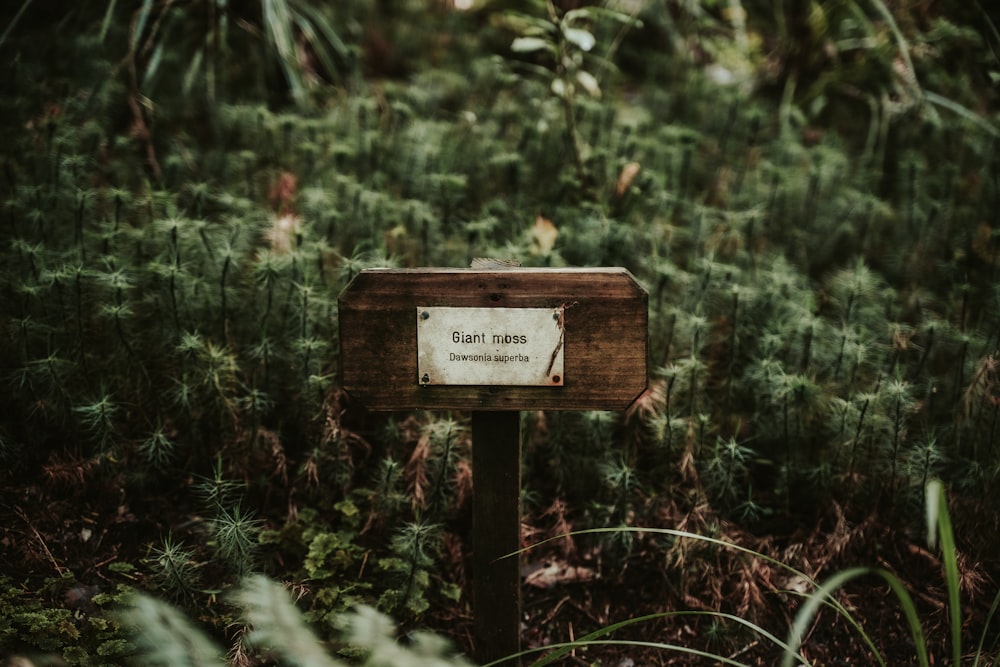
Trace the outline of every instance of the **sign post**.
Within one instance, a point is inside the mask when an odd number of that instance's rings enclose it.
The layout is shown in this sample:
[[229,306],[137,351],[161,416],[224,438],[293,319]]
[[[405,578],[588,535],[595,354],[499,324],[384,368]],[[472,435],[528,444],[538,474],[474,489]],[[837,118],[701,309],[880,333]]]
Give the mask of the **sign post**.
[[502,558],[520,548],[520,505],[521,469],[520,412],[472,411],[473,528],[472,533],[473,563],[473,621],[477,660],[485,663],[520,653],[521,598],[519,557]]
[[503,558],[520,549],[520,410],[625,410],[647,387],[647,294],[626,269],[502,269],[373,269],[360,272],[339,296],[341,384],[351,398],[370,410],[451,409],[471,410],[473,447],[473,608],[477,659],[486,663],[520,652],[521,597],[518,558]]

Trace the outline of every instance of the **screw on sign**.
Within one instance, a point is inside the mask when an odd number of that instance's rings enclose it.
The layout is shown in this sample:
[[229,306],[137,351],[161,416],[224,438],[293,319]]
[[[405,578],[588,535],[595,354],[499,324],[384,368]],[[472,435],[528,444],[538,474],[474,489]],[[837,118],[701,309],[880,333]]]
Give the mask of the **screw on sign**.
[[518,558],[510,556],[520,548],[520,410],[625,410],[647,387],[648,295],[625,268],[529,269],[480,262],[471,269],[367,269],[356,276],[339,297],[341,384],[354,401],[371,410],[452,409],[471,410],[473,446],[473,606],[476,658],[485,664],[519,653],[521,601]]

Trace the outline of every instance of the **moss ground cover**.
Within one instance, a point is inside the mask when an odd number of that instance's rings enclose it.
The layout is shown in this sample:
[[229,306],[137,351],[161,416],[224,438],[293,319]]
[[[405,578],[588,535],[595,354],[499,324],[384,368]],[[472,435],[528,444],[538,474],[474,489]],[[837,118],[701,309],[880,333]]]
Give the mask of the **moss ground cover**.
[[[582,529],[632,527],[679,529],[740,544],[794,567],[818,582],[846,566],[882,567],[908,586],[937,660],[951,658],[949,617],[940,557],[922,537],[927,483],[939,478],[950,492],[965,647],[984,636],[1000,573],[997,490],[1000,467],[1000,312],[996,79],[1000,41],[991,9],[968,3],[817,2],[778,9],[752,2],[501,3],[377,2],[268,2],[114,2],[67,7],[56,21],[29,0],[2,15],[0,112],[0,372],[0,547],[3,565],[0,651],[75,664],[119,664],[133,647],[108,611],[130,589],[150,592],[182,608],[248,665],[262,659],[230,593],[248,573],[285,581],[319,638],[337,638],[341,613],[363,603],[393,616],[404,631],[430,627],[469,651],[470,438],[466,413],[366,414],[338,389],[336,296],[359,270],[377,266],[467,266],[474,256],[513,258],[528,266],[626,266],[650,291],[650,388],[627,413],[525,413],[524,544]],[[621,531],[561,537],[526,553],[525,646],[540,648],[645,614],[697,610],[736,615],[784,638],[807,582],[739,553],[653,533]],[[689,646],[753,664],[774,664],[781,651],[719,615],[653,617],[619,630],[626,637]],[[835,591],[892,663],[916,659],[902,610],[883,599],[888,585],[864,580]],[[870,650],[851,626],[822,611],[806,634],[801,654],[817,663],[865,662]],[[653,650],[596,645],[563,657],[591,664],[658,664]]]

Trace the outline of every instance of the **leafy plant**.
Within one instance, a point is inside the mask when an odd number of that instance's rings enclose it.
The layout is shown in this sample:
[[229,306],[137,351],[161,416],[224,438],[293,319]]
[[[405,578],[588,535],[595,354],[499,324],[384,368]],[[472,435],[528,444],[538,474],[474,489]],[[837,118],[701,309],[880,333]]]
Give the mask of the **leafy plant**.
[[222,560],[230,565],[238,576],[244,576],[256,569],[255,556],[261,522],[255,518],[253,513],[245,509],[238,503],[230,508],[219,507],[216,517],[212,520],[211,527],[213,542],[216,552]]
[[[247,579],[231,598],[242,611],[245,622],[253,629],[245,640],[262,654],[275,656],[291,664],[331,667],[348,664],[332,655],[310,628],[281,585],[258,575]],[[224,664],[222,653],[202,631],[175,609],[148,596],[135,595],[126,618],[135,633],[143,661],[152,664],[198,666]],[[360,658],[360,665],[403,665],[415,667],[437,665],[468,666],[467,661],[453,654],[445,641],[428,633],[414,633],[406,645],[396,642],[392,621],[372,608],[363,606],[339,619],[340,634],[346,650]]]
[[175,539],[171,534],[161,540],[160,545],[155,547],[151,550],[150,557],[154,567],[154,576],[158,586],[170,595],[176,598],[191,598],[200,587],[199,574],[200,565],[196,560],[194,551],[188,548],[179,540]]
[[[501,21],[520,35],[509,45],[514,54],[542,53],[548,69],[531,65],[532,71],[548,84],[549,91],[560,101],[567,142],[571,149],[578,182],[586,187],[592,180],[587,165],[591,150],[581,135],[577,122],[578,90],[595,98],[601,96],[601,87],[593,65],[587,63],[594,60],[590,53],[598,43],[590,25],[604,20],[615,20],[628,27],[636,22],[635,17],[624,13],[597,6],[588,6],[561,12],[551,0],[544,0],[545,17],[513,12],[503,13]],[[603,59],[597,62],[605,68],[610,66],[612,53],[620,41],[620,36],[609,45]],[[540,10],[543,4],[536,1],[536,5]]]
[[416,616],[426,611],[430,604],[426,594],[431,584],[431,567],[434,563],[434,556],[440,548],[440,526],[426,523],[411,522],[403,525],[394,535],[391,545],[393,556],[380,560],[379,567],[397,580],[395,586],[385,592],[380,600],[380,606],[390,611],[398,613],[404,610]]
[[20,655],[42,654],[52,656],[68,665],[86,667],[121,662],[133,649],[123,624],[119,622],[112,611],[128,593],[127,587],[120,586],[110,592],[97,592],[99,587],[77,583],[71,573],[66,572],[64,576],[45,581],[43,590],[66,592],[67,598],[92,607],[86,616],[81,616],[80,610],[67,607],[52,607],[31,596],[5,576],[0,576],[0,599],[3,603],[0,615],[0,640],[7,655],[13,662]]
[[[348,74],[355,55],[331,21],[331,17],[312,3],[295,0],[262,0],[258,3],[222,4],[206,1],[183,6],[145,2],[134,14],[130,23],[128,61],[136,92],[154,100],[161,98],[160,91],[179,81],[185,95],[190,96],[200,87],[207,109],[238,94],[238,89],[255,69],[259,75],[268,71],[267,63],[276,63],[294,103],[305,107],[310,104],[309,93],[321,80],[336,81]],[[265,82],[250,80],[259,90]],[[109,15],[113,12],[115,1],[108,6]],[[257,68],[246,67],[248,63],[257,63]]]

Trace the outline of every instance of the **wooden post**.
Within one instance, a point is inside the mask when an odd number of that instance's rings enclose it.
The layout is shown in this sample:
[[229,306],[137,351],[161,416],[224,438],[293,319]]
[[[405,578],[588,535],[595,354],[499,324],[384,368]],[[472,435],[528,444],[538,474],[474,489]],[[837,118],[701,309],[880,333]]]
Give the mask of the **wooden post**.
[[520,495],[521,445],[519,412],[472,411],[473,461],[473,598],[476,659],[485,664],[520,652],[521,599],[519,557],[504,557],[520,547]]

